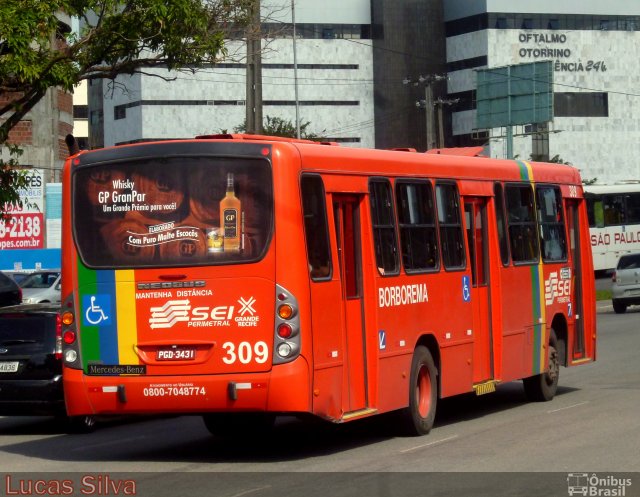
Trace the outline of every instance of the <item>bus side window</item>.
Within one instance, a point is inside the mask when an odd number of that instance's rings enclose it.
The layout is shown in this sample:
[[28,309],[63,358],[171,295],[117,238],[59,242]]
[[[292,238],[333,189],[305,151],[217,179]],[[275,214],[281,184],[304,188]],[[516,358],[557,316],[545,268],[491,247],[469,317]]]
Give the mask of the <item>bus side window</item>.
[[617,194],[613,194],[611,195],[604,195],[604,222],[606,226],[618,225],[626,223],[625,203],[623,195]]
[[427,181],[396,181],[396,201],[399,225],[402,259],[405,271],[409,273],[435,269],[438,265],[437,238],[435,223],[435,211],[431,183]]
[[626,195],[626,202],[627,217],[626,222],[629,224],[636,224],[640,223],[640,193],[631,193]]
[[453,183],[436,183],[436,198],[441,244],[442,244],[441,251],[444,265],[446,269],[460,269],[466,267],[463,232],[460,211],[460,206],[459,197],[456,185]]
[[331,278],[331,261],[324,186],[321,177],[316,175],[304,175],[301,180],[301,190],[303,209],[305,236],[310,276],[314,280],[326,280]]
[[567,251],[564,219],[562,207],[562,199],[560,189],[557,187],[538,185],[536,189],[538,213],[539,213],[538,220],[540,226],[541,242],[541,249],[543,261],[547,262],[558,261],[564,261],[567,257]]
[[513,261],[517,263],[532,263],[537,262],[539,257],[538,246],[538,236],[534,209],[533,192],[530,184],[511,184],[505,186],[506,201],[506,205],[508,217],[508,227],[511,253]]
[[603,201],[599,200],[594,203],[593,211],[594,213],[594,218],[595,226],[601,228],[605,226],[604,217]]
[[379,273],[383,275],[396,275],[399,271],[399,265],[396,236],[394,212],[393,211],[393,199],[389,180],[380,178],[371,179],[369,186],[371,214],[376,262]]
[[508,240],[504,209],[504,195],[502,186],[499,182],[494,185],[495,202],[496,222],[498,234],[501,258],[503,265],[507,266],[510,260]]

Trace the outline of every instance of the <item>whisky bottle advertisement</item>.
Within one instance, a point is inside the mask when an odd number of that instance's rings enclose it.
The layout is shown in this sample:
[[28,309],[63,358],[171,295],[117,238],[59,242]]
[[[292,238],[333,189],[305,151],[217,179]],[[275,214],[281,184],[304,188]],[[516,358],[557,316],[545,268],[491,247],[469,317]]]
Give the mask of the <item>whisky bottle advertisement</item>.
[[241,207],[241,201],[235,196],[234,179],[233,173],[227,173],[226,195],[220,202],[220,226],[223,233],[223,248],[224,252],[239,252],[241,245],[240,241],[241,239],[240,219]]

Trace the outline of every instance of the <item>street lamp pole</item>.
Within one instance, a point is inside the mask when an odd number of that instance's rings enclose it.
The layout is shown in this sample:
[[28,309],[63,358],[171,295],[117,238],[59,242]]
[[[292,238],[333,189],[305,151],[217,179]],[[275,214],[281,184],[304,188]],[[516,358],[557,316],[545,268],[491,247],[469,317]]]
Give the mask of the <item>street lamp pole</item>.
[[296,32],[295,9],[295,0],[291,0],[292,19],[293,31],[293,53],[294,75],[295,108],[296,136],[299,140],[301,137],[300,121],[299,110],[298,80],[297,69],[297,63],[296,40],[297,37]]

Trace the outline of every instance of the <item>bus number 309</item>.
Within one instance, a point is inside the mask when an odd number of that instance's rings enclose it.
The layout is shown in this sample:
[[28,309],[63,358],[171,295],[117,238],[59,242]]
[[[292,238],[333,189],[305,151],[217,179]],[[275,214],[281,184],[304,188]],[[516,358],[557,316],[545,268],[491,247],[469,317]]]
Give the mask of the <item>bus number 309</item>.
[[253,344],[246,342],[242,342],[236,345],[234,342],[225,342],[222,346],[226,353],[222,360],[226,364],[233,364],[237,361],[243,364],[248,364],[254,361],[259,364],[263,364],[267,361],[269,353],[268,345],[264,341],[260,341]]

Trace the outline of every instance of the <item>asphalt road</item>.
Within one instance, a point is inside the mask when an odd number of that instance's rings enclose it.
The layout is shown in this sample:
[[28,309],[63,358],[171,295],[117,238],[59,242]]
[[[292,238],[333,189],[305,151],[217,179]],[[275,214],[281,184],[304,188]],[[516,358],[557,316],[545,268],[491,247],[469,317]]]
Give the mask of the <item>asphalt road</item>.
[[501,385],[496,393],[482,396],[465,395],[440,402],[435,427],[428,436],[397,437],[392,416],[383,416],[339,426],[287,418],[280,418],[273,433],[258,440],[226,440],[210,436],[199,417],[180,417],[110,421],[90,435],[67,435],[53,418],[11,417],[0,418],[0,472],[4,477],[0,495],[36,495],[17,491],[20,479],[27,485],[38,479],[62,481],[66,476],[77,495],[124,495],[125,486],[133,484],[137,495],[207,495],[265,497],[273,495],[471,495],[567,495],[567,476],[571,474],[606,475],[628,471],[634,483],[625,489],[624,497],[640,495],[640,359],[640,331],[638,327],[640,307],[631,307],[626,314],[616,315],[605,301],[598,306],[598,362],[570,369],[562,369],[558,396],[550,403],[530,403],[525,400],[520,383]]

